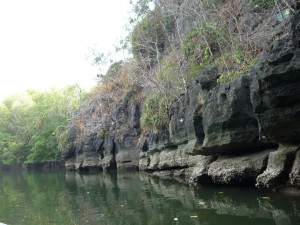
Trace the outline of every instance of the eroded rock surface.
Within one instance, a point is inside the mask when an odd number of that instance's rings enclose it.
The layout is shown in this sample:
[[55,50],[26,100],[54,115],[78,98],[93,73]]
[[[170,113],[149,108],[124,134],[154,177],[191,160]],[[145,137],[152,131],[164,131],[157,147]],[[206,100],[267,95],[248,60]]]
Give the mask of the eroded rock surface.
[[241,153],[251,149],[259,148],[259,140],[258,125],[250,100],[250,84],[247,76],[243,76],[237,80],[217,87],[208,94],[204,105],[203,120],[203,124],[205,136],[202,148],[202,151],[206,154],[210,154],[219,153],[217,154]]
[[256,177],[263,172],[266,167],[267,163],[268,155],[273,150],[266,150],[262,152],[254,153],[236,157],[224,156],[219,157],[216,161],[212,162],[209,166],[208,172],[208,176],[212,179],[214,183],[219,184],[227,185],[244,186],[253,186],[256,182]]
[[288,183],[287,182],[289,177],[289,173],[291,170],[295,158],[295,154],[299,148],[299,146],[291,146],[281,145],[278,150],[270,153],[269,155],[267,167],[265,171],[260,175],[257,178],[257,186],[259,187],[263,187],[268,188],[277,186]]
[[[89,105],[84,107],[78,112],[70,129],[72,143],[72,147],[68,150],[62,153],[66,161],[66,168],[69,170],[96,170],[105,171],[118,168],[121,169],[138,169],[140,149],[138,145],[140,130],[139,124],[140,114],[140,105],[133,100],[129,101],[129,96],[133,93],[127,93],[120,101],[108,106],[106,100],[100,98],[90,102]],[[85,129],[79,130],[80,126],[85,126]],[[81,122],[79,118],[83,118],[83,122]],[[78,120],[80,121],[80,125],[78,125]]]
[[[299,149],[295,155],[295,159],[291,172],[289,176],[290,178],[290,182],[292,186],[296,186],[300,187],[300,151]],[[300,145],[299,148],[300,150]]]
[[252,72],[253,82],[251,86],[251,100],[260,125],[261,134],[263,138],[267,139],[275,143],[300,143],[300,137],[300,63],[300,28],[299,24],[300,18],[300,12],[293,14],[291,21],[287,20],[279,25],[274,32],[274,40],[266,49],[261,59],[261,61]]
[[[91,120],[87,119],[85,125],[90,128],[84,140],[77,139],[81,133],[72,126],[70,132],[73,145],[63,153],[66,160],[66,168],[78,170],[91,169],[107,170],[112,169],[128,169],[137,168],[153,172],[157,176],[201,184],[240,185],[248,185],[268,188],[284,185],[300,186],[300,75],[300,12],[298,11],[275,28],[273,38],[260,55],[260,61],[251,71],[234,81],[222,84],[216,82],[219,76],[217,67],[208,67],[197,77],[190,80],[187,85],[187,91],[174,101],[169,109],[169,124],[168,128],[156,134],[141,129],[139,122],[142,107],[142,103],[130,100],[136,93],[127,93],[122,99],[111,104],[111,99],[99,99],[92,102],[85,109],[78,112],[78,117],[91,114]],[[252,24],[248,20],[249,26],[259,26],[257,21]]]

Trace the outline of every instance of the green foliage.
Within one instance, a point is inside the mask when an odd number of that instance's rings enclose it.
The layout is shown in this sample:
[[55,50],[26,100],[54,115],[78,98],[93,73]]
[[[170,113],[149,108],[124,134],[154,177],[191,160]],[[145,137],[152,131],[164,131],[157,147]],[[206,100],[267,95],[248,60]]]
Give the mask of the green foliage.
[[157,75],[158,79],[162,82],[168,82],[172,78],[176,78],[177,71],[179,70],[178,65],[173,61],[162,61],[161,63],[161,67],[162,67],[160,71]]
[[141,126],[144,130],[148,130],[157,133],[162,130],[167,128],[168,124],[168,120],[166,104],[162,95],[158,93],[148,97],[145,101],[143,107],[143,112],[140,120]]
[[275,2],[272,0],[250,0],[249,4],[253,6],[257,6],[256,5],[260,7],[265,9],[269,9],[274,6]]
[[150,3],[153,3],[153,0],[135,0],[133,1],[131,0],[130,3],[131,4],[133,5],[133,10],[136,16],[136,18],[135,19],[131,18],[131,22],[133,22],[137,19],[146,15],[150,10]]
[[219,83],[232,81],[241,75],[247,73],[251,67],[255,65],[257,61],[253,59],[251,55],[239,50],[239,45],[231,43],[230,42],[228,34],[214,23],[205,23],[199,25],[185,35],[181,48],[182,51],[189,64],[188,77],[198,76],[204,68],[209,65],[214,65],[218,67],[221,74],[218,80]]
[[73,85],[61,90],[53,89],[47,92],[41,92],[33,90],[29,90],[24,94],[11,96],[4,100],[0,105],[0,163],[27,162],[36,162],[50,160],[55,160],[59,159],[59,151],[69,147],[69,141],[67,129],[65,127],[79,106],[83,96],[85,95],[77,85]]
[[99,132],[97,136],[100,137],[104,137],[108,135],[109,135],[109,131],[107,131],[103,130]]
[[203,6],[206,11],[210,11],[219,7],[223,5],[227,0],[202,0],[202,2]]
[[36,134],[31,138],[30,143],[29,143],[31,147],[29,155],[27,157],[26,163],[30,163],[37,162],[46,161],[57,160],[59,156],[58,156],[57,152],[58,144],[57,140],[53,136],[53,131],[49,126],[47,130],[47,128],[43,127],[45,129],[41,132]]
[[160,54],[164,52],[167,47],[168,43],[168,34],[174,30],[175,24],[174,18],[171,16],[164,16],[160,8],[156,7],[155,10],[151,11],[140,21],[136,25],[133,30],[131,34],[131,49],[132,53],[136,60],[140,61],[144,59],[150,59],[152,64],[160,58]]
[[211,64],[213,64],[213,62],[215,58],[209,53],[208,46],[204,51],[202,60],[198,61],[195,59],[191,59],[189,62],[189,69],[187,72],[188,77],[194,77],[198,76],[203,69],[207,66]]
[[69,149],[71,146],[70,136],[69,131],[67,127],[68,126],[59,125],[54,131],[53,136],[54,134],[58,142],[58,146],[57,147],[59,151],[63,151]]
[[174,58],[170,57],[165,57],[160,63],[161,68],[159,72],[157,72],[157,76],[158,80],[170,94],[172,93],[176,95],[177,94],[181,94],[184,90],[185,83],[180,74],[180,69],[178,64]]
[[187,77],[193,77],[198,76],[205,67],[211,64],[214,64],[214,62],[224,51],[228,51],[229,47],[229,43],[228,38],[225,31],[224,31],[215,24],[213,23],[204,23],[199,25],[195,28],[185,34],[182,44],[180,47],[183,54],[188,64]]
[[216,56],[220,52],[221,48],[227,48],[228,44],[227,37],[226,33],[219,27],[215,24],[211,23],[205,23],[197,25],[198,26],[185,34],[181,49],[184,55],[188,59],[195,59],[199,61],[208,61],[212,57]]
[[231,52],[224,54],[223,58],[221,59],[220,57],[217,61],[216,59],[216,64],[221,64],[225,61],[227,65],[227,70],[223,69],[226,71],[222,73],[218,79],[218,82],[221,83],[229,82],[236,79],[240,76],[247,73],[251,67],[258,63],[258,59],[256,58],[251,58],[251,56],[247,55],[247,54],[240,51],[235,51],[237,52]]
[[15,142],[14,137],[11,135],[7,133],[1,133],[0,131],[0,163],[4,164],[15,163],[19,162],[22,160],[22,156],[21,152],[22,144],[20,143]]

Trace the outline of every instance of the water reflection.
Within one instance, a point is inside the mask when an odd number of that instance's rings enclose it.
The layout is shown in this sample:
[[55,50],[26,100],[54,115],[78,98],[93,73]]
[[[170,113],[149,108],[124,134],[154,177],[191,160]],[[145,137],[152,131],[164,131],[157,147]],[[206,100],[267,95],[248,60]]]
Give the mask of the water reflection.
[[12,173],[0,174],[0,221],[10,225],[27,224],[33,225],[38,224],[67,224],[136,225],[159,225],[178,224],[233,225],[238,224],[249,225],[255,224],[298,225],[300,220],[300,198],[290,198],[266,192],[262,192],[255,189],[244,189],[217,187],[206,187],[198,188],[171,181],[162,180],[143,173],[81,174],[71,172],[63,173],[23,173]]

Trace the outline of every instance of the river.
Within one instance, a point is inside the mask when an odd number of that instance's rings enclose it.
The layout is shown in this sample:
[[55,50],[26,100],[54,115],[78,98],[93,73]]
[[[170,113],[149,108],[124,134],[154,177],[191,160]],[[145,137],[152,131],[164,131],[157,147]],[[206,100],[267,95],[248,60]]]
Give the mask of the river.
[[193,225],[294,225],[300,225],[300,199],[295,197],[289,197],[253,188],[203,187],[196,187],[182,184],[175,181],[159,179],[145,173],[131,172],[127,173],[95,174],[79,174],[75,172],[30,172],[24,171],[14,172],[0,171],[0,222],[10,225],[82,225],[86,224],[99,225]]

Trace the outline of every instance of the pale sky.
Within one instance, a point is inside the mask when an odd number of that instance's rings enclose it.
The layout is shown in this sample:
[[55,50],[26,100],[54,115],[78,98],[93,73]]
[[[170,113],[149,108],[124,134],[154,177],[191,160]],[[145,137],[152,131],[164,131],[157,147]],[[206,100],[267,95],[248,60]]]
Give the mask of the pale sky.
[[19,93],[30,88],[44,90],[53,86],[62,87],[68,84],[73,84],[77,83],[86,88],[89,88],[95,84],[95,77],[98,72],[97,68],[91,66],[91,62],[86,59],[89,47],[95,47],[101,52],[107,52],[113,49],[113,45],[116,44],[120,37],[125,35],[124,26],[127,21],[128,15],[130,9],[129,0],[0,0],[0,100],[13,93]]

